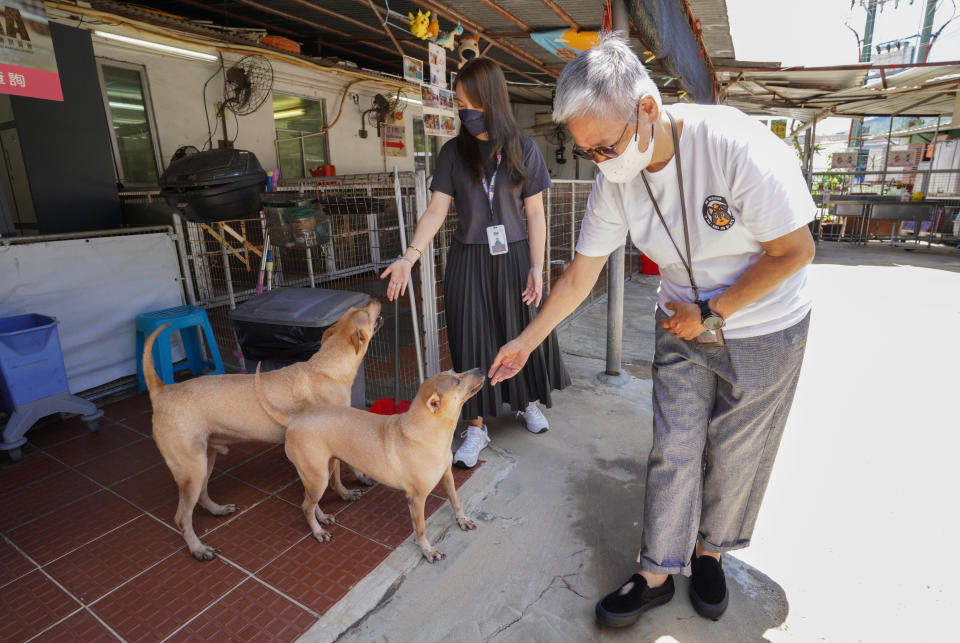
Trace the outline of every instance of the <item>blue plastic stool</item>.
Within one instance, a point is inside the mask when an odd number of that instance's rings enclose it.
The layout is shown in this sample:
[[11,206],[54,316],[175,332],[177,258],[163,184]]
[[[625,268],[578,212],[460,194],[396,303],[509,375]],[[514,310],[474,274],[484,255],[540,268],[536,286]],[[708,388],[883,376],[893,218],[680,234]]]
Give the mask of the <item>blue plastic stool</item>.
[[[154,364],[160,378],[167,384],[173,384],[175,372],[189,369],[196,376],[207,374],[224,374],[225,370],[213,332],[205,310],[196,306],[182,306],[140,314],[136,317],[137,369],[140,393],[146,390],[142,360],[146,338],[163,324],[171,323],[170,327],[160,334],[154,344],[153,353]],[[170,334],[179,329],[187,357],[186,363],[175,371],[172,361]],[[200,329],[204,333],[212,361],[204,361],[199,338]],[[205,368],[212,368],[212,372],[204,373]]]

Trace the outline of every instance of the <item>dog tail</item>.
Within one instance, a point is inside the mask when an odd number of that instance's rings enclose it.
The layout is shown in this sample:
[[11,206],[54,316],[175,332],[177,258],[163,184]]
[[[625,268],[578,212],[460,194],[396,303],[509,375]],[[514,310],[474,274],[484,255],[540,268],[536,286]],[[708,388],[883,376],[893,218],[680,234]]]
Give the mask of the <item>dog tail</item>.
[[259,402],[263,410],[275,421],[285,427],[288,426],[291,420],[291,416],[272,405],[263,392],[260,374],[260,363],[258,362],[256,373],[256,388]]
[[172,324],[166,323],[155,330],[147,339],[144,346],[144,350],[142,358],[142,364],[143,376],[148,389],[151,399],[165,387],[165,383],[157,374],[154,365],[152,355],[152,349],[157,336],[168,327]]

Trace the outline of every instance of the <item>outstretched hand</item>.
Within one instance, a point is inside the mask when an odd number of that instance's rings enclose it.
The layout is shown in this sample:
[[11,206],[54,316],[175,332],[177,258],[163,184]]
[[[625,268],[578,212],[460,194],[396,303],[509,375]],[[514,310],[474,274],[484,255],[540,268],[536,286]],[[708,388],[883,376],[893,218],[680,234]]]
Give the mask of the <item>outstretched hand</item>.
[[401,258],[392,262],[380,276],[381,279],[389,277],[390,279],[387,289],[387,296],[390,301],[394,301],[398,297],[404,295],[410,276],[413,267],[411,263],[405,259]]
[[488,373],[491,386],[514,376],[523,368],[529,357],[530,351],[526,346],[516,338],[503,346],[499,351]]

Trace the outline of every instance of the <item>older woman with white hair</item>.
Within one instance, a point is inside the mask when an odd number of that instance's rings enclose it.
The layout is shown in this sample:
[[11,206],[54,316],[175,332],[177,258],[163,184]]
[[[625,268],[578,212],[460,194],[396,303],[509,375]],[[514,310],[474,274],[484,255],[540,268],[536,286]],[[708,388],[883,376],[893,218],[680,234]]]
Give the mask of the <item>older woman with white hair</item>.
[[638,571],[627,582],[598,602],[595,613],[602,624],[614,627],[630,626],[647,609],[668,602],[674,594],[673,575],[691,565],[690,598],[698,614],[716,621],[727,608],[728,599],[721,554],[748,546],[792,402],[805,349],[811,305],[804,268],[813,260],[814,246],[808,226],[816,211],[793,151],[757,121],[727,106],[676,104],[665,107],[648,73],[624,40],[611,35],[567,65],[557,82],[553,120],[566,123],[576,142],[575,155],[596,161],[600,172],[588,202],[572,264],[556,284],[538,317],[517,337],[501,348],[489,372],[494,383],[510,377],[522,367],[529,354],[589,294],[609,254],[624,243],[628,231],[635,245],[661,267],[653,378],[653,444],[648,460]]

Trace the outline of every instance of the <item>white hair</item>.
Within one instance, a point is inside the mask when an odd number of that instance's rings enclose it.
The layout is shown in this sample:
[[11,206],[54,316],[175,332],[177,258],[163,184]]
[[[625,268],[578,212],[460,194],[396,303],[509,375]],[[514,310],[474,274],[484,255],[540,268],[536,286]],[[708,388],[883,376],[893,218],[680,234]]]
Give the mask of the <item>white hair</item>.
[[644,66],[624,38],[613,34],[604,35],[599,44],[581,53],[564,68],[557,82],[554,104],[553,120],[558,123],[585,116],[595,116],[610,120],[628,120],[634,112],[638,101],[644,96],[652,96],[658,105],[662,105],[662,100],[658,89]]

